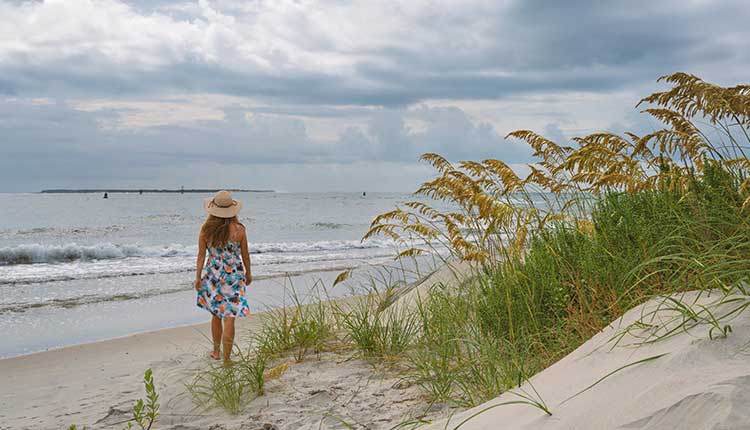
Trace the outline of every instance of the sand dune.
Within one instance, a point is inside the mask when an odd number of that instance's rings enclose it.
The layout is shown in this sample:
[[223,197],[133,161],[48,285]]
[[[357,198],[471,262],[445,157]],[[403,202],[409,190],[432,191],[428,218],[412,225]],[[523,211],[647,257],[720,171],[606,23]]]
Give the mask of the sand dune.
[[[615,348],[608,342],[624,328],[656,308],[656,301],[651,301],[628,312],[621,318],[560,361],[531,378],[531,383],[550,410],[551,416],[532,406],[519,404],[498,406],[480,414],[461,425],[460,429],[597,429],[631,429],[654,430],[658,429],[703,430],[750,429],[750,308],[729,323],[734,331],[724,338],[710,340],[708,325],[702,324],[664,340],[644,345],[642,336],[647,336],[650,332],[638,329],[624,336]],[[497,398],[477,407],[451,417],[448,423],[442,421],[425,428],[431,430],[453,429],[469,417],[493,405],[521,399],[512,393],[505,393]],[[665,329],[678,323],[673,312],[659,311],[648,321]],[[580,395],[566,400],[595,383],[603,377],[623,366],[663,354],[660,358],[633,365],[616,372]],[[718,316],[743,302],[720,306],[714,310]],[[532,387],[527,382],[517,392],[534,395]],[[708,304],[719,297],[715,294],[710,297],[702,297],[697,303]],[[696,293],[687,293],[683,300],[692,301]],[[750,302],[750,296],[739,297],[745,303]]]

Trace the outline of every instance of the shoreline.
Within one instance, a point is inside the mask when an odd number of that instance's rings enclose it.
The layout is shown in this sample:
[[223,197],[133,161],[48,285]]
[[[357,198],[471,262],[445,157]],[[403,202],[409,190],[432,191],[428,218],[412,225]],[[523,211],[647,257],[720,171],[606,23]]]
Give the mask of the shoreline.
[[[190,323],[167,327],[138,331],[108,338],[52,347],[42,350],[18,354],[4,357],[0,356],[0,373],[4,361],[52,352],[67,348],[73,348],[115,341],[135,336],[140,336],[170,330],[194,328],[210,324],[208,322]],[[416,300],[412,296],[417,293],[413,289],[427,283],[432,278],[431,282],[444,281],[451,279],[449,275],[438,273],[442,270],[449,269],[458,271],[467,269],[461,264],[451,263],[432,270],[405,286],[396,297],[407,296],[409,301]],[[244,318],[237,318],[237,327],[246,324],[240,321],[259,316],[279,308],[283,306],[267,306],[266,310],[254,312]],[[350,267],[345,267],[309,272],[293,273],[292,276],[300,276],[312,273],[324,273],[337,272],[342,270],[357,269]],[[337,297],[332,297],[325,302],[345,302],[361,296],[359,293]],[[258,276],[253,279],[260,280],[276,279],[282,277],[286,278],[289,274],[282,276]]]
[[2,365],[5,360],[7,360],[27,358],[37,354],[43,354],[58,351],[62,349],[83,347],[95,344],[111,342],[134,336],[139,336],[169,330],[183,329],[192,327],[196,328],[209,323],[191,323],[168,327],[139,331],[127,334],[104,339],[88,341],[65,345],[52,347],[42,350],[23,353],[22,354],[0,357],[0,371],[2,371]]
[[[195,307],[194,291],[190,286],[164,294],[121,301],[116,300],[85,303],[69,308],[40,307],[42,318],[26,335],[21,335],[18,329],[23,325],[17,325],[16,329],[0,335],[0,339],[18,348],[0,348],[0,360],[57,350],[61,348],[111,340],[137,334],[201,324],[201,310]],[[326,270],[316,270],[307,272],[287,273],[282,276],[270,275],[256,276],[248,297],[252,300],[251,311],[255,314],[282,307],[292,289],[305,296],[315,292],[318,281],[330,285],[340,271],[353,268],[347,265]],[[102,319],[95,316],[89,317],[90,313],[111,312],[116,302],[118,311],[103,324]],[[338,288],[331,292],[331,299],[351,295],[353,290]],[[354,266],[355,273],[365,273],[382,265]]]
[[[125,341],[131,338],[139,338],[157,336],[162,336],[171,331],[180,332],[179,334],[187,329],[198,330],[204,325],[206,329],[210,330],[209,322],[195,323],[137,332],[105,339],[91,341],[55,347],[40,351],[36,351],[13,356],[0,358],[0,375],[2,372],[4,363],[14,360],[31,359],[38,355],[62,353],[67,349],[73,350],[78,349],[94,348],[98,346],[105,346],[109,344],[114,344]],[[242,319],[256,318],[263,312],[257,312]],[[246,323],[237,323],[238,328]],[[241,321],[238,317],[237,321]]]

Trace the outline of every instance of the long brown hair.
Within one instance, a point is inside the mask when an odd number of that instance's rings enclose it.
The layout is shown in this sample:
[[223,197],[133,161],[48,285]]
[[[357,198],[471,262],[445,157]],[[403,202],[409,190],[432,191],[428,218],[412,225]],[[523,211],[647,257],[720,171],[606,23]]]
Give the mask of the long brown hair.
[[201,228],[201,234],[205,239],[208,246],[225,246],[229,240],[230,232],[230,228],[233,223],[236,223],[242,226],[237,217],[227,218],[221,218],[210,214]]

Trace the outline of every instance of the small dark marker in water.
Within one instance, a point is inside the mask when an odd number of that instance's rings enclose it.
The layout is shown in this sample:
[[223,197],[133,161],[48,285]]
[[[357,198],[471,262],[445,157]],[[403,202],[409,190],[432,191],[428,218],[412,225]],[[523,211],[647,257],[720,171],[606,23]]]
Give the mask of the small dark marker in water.
[[366,192],[363,192],[363,197],[366,196]]
[[103,196],[104,199],[108,199],[108,194],[106,191]]

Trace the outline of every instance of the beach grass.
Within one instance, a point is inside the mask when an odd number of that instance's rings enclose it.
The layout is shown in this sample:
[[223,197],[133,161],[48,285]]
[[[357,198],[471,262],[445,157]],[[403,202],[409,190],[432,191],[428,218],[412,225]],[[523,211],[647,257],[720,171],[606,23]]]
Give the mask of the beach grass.
[[[572,139],[571,146],[560,145],[526,129],[508,135],[530,144],[538,161],[528,166],[532,173],[523,179],[502,160],[464,161],[455,165],[435,153],[422,156],[437,170],[437,177],[417,190],[417,195],[449,203],[455,211],[440,211],[419,199],[376,217],[366,237],[384,235],[401,242],[408,252],[415,238],[460,260],[474,263],[470,279],[458,288],[433,288],[418,310],[421,330],[406,360],[414,378],[432,399],[470,407],[512,389],[535,373],[563,357],[629,309],[655,297],[661,301],[659,309],[672,311],[681,322],[664,333],[659,325],[646,341],[657,341],[701,323],[710,326],[710,338],[730,335],[732,317],[747,309],[747,282],[750,277],[748,210],[750,203],[750,161],[745,155],[750,143],[750,94],[746,86],[718,87],[691,75],[679,73],[662,78],[671,88],[644,98],[645,112],[665,126],[646,135],[599,133]],[[679,300],[679,294],[694,289],[719,296],[709,307]],[[729,312],[718,314],[713,310],[726,303],[734,305]],[[649,315],[644,315],[637,324],[646,327]]]
[[288,296],[291,300],[291,305],[269,310],[262,315],[262,328],[259,333],[251,334],[259,354],[268,357],[277,357],[292,351],[297,361],[302,361],[308,353],[320,353],[324,348],[326,343],[331,339],[334,329],[330,302],[324,299],[325,290],[321,287],[312,289],[313,293],[317,293],[316,299],[305,302],[293,287],[288,290]]
[[352,344],[364,358],[397,359],[412,345],[417,333],[418,328],[416,316],[404,310],[400,311],[396,310],[382,311],[381,304],[385,296],[378,293],[371,293],[358,298],[354,303],[345,307],[340,305],[335,308],[338,323],[344,337],[344,342]]
[[263,394],[265,382],[264,374],[268,363],[268,357],[259,351],[248,349],[246,352],[237,347],[234,352],[232,365],[211,365],[197,372],[194,376],[185,386],[194,403],[199,409],[206,410],[213,408],[220,408],[233,415],[240,413],[244,405],[253,398]]

